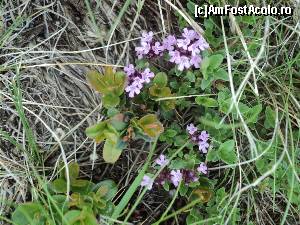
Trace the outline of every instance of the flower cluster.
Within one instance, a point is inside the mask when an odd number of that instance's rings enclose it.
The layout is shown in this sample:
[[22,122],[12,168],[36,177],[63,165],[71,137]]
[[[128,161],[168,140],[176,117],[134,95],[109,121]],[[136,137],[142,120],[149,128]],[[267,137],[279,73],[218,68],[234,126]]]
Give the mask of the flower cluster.
[[140,46],[135,48],[138,59],[144,58],[152,58],[156,56],[162,55],[164,48],[160,43],[161,42],[155,41],[153,39],[153,32],[143,32],[142,35]]
[[125,91],[129,93],[129,97],[133,98],[134,96],[139,94],[145,83],[150,83],[151,80],[150,79],[154,77],[154,73],[149,70],[151,69],[147,68],[142,72],[140,72],[131,64],[128,65],[128,66],[124,68],[124,70],[127,76],[127,87],[126,85]]
[[153,40],[153,32],[148,33],[144,32],[141,39],[141,45],[138,47],[136,47],[136,52],[139,59],[144,58],[152,58],[158,56],[162,56],[166,52],[169,56],[169,61],[177,65],[178,70],[183,71],[184,69],[188,69],[192,67],[196,68],[200,68],[200,64],[202,60],[201,56],[201,52],[209,48],[209,45],[203,37],[195,31],[191,29],[184,28],[180,38],[176,38],[173,34],[168,36],[161,42]]
[[209,142],[208,144],[209,138],[209,133],[208,135],[207,131],[203,131],[199,132],[197,128],[197,127],[194,126],[194,124],[191,124],[187,126],[187,131],[189,134],[191,139],[194,143],[198,144],[198,145],[200,152],[205,153],[207,153],[209,146]]
[[[175,187],[178,187],[181,181],[187,185],[192,182],[195,182],[199,180],[198,176],[195,171],[186,169],[178,170],[180,169],[168,171],[167,169],[164,169],[159,175],[156,180],[155,183],[159,185],[164,185],[166,181],[167,182],[171,182]],[[154,179],[147,175],[145,175],[142,180],[141,185],[147,187],[148,190],[152,189],[153,183],[154,183]],[[154,162],[162,167],[167,165],[169,161],[164,155],[160,155]],[[201,163],[197,169],[197,173],[206,175],[207,173],[207,167],[205,163]]]
[[[200,64],[202,60],[200,52],[210,47],[203,37],[193,30],[191,29],[184,28],[181,37],[177,38],[173,35],[169,35],[161,42],[154,40],[153,36],[153,32],[143,32],[142,34],[140,46],[135,48],[137,55],[139,59],[144,58],[152,58],[156,57],[161,56],[165,53],[169,56],[169,61],[176,64],[178,69],[179,70],[183,71],[184,69],[188,69],[192,67],[196,68],[200,68]],[[154,78],[154,73],[148,68],[141,72],[136,69],[132,64],[130,64],[123,69],[127,75],[128,79],[128,83],[125,89],[126,92],[129,93],[129,97],[132,98],[140,93],[142,88],[144,84],[150,82],[150,78]]]

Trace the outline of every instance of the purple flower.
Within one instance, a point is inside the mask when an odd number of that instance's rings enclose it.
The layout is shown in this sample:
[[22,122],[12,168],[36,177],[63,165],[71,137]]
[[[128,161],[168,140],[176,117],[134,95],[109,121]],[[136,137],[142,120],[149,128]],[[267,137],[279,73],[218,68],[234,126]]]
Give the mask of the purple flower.
[[135,77],[133,80],[132,85],[134,85],[140,89],[143,87],[144,80],[138,77]]
[[169,61],[177,64],[180,63],[181,59],[181,56],[179,51],[175,50],[176,51],[170,51],[169,53],[170,57],[171,57]]
[[198,137],[198,139],[204,141],[202,142],[207,142],[209,138],[209,133],[208,135],[207,131],[201,131],[201,133]]
[[139,71],[132,69],[134,68],[133,65],[130,65],[125,69],[128,75],[127,78],[128,83],[126,89],[125,87],[125,91],[129,93],[129,97],[132,98],[140,93],[144,85],[144,83],[149,83],[151,78],[155,77],[154,76],[154,73],[149,70],[151,69],[147,68],[142,72],[139,72]]
[[199,147],[200,152],[205,153],[207,153],[209,146],[208,139],[209,141],[209,134],[205,131],[198,132],[197,128],[191,123],[191,124],[187,126],[187,131],[189,134],[191,139],[194,143],[198,144],[198,149]]
[[201,52],[200,51],[199,47],[198,42],[196,42],[192,44],[188,47],[188,51],[190,51],[192,55],[193,56],[197,55]]
[[193,124],[192,123],[188,125],[187,128],[186,128],[189,134],[192,135],[196,132],[197,132],[198,128],[197,130],[197,127],[193,126],[195,125]]
[[170,35],[166,37],[163,41],[163,46],[165,50],[172,51],[174,50],[174,45],[175,45],[177,41],[175,37],[176,36]]
[[200,56],[199,55],[196,55],[192,56],[190,61],[191,65],[192,65],[196,68],[200,68],[200,65],[201,61],[202,61]]
[[159,55],[164,51],[164,47],[159,43],[161,42],[155,42],[155,43],[152,47],[153,52],[154,50],[154,54]]
[[199,146],[199,150],[203,153],[207,153],[207,148],[208,150],[209,144],[207,142],[203,141],[199,141],[198,146]]
[[170,174],[171,174],[171,180],[175,187],[177,187],[181,181],[182,179],[182,172],[181,174],[180,170],[172,170]]
[[182,36],[187,39],[191,41],[197,38],[198,36],[198,35],[194,30],[190,30],[186,28],[184,28],[183,31]]
[[187,50],[190,43],[190,40],[188,39],[178,39],[177,41],[177,45],[178,47],[183,49],[186,50]]
[[155,161],[155,163],[163,167],[164,166],[168,164],[169,162],[169,161],[166,157],[165,155],[161,154]]
[[145,71],[141,73],[142,77],[142,80],[147,83],[151,82],[150,81],[150,78],[153,78],[154,77],[154,73],[149,70],[151,69],[147,68],[144,70]]
[[153,185],[153,181],[154,182],[152,178],[147,175],[144,175],[143,179],[140,185],[144,187],[147,187],[148,190],[151,190]]
[[126,87],[125,90],[125,91],[129,93],[129,97],[132,98],[136,95],[134,94],[138,95],[140,92],[141,87],[140,89],[140,87],[135,84],[137,83],[133,83],[133,84]]
[[208,169],[206,164],[202,162],[197,169],[198,172],[200,173],[207,174]]
[[144,55],[148,54],[151,49],[151,45],[150,44],[146,42],[143,42],[142,41],[141,46],[135,48],[137,54],[139,59],[143,57],[143,55]]
[[148,32],[144,31],[142,34],[141,43],[143,42],[147,42],[148,43],[152,41],[153,37],[153,32],[152,31]]
[[209,45],[203,37],[204,36],[199,36],[199,38],[196,43],[197,43],[199,49],[202,51],[209,48]]
[[183,71],[185,67],[186,69],[190,68],[191,65],[190,62],[189,58],[186,56],[181,56],[180,61],[178,64],[178,70]]
[[128,76],[133,75],[135,71],[135,69],[133,65],[134,64],[129,64],[128,66],[124,67],[124,70],[127,75]]

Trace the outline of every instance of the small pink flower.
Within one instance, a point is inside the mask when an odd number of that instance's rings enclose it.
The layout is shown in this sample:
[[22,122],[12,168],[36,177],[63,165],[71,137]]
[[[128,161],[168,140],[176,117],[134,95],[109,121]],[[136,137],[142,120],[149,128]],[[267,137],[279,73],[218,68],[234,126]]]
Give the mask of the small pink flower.
[[198,35],[194,30],[185,28],[183,30],[182,36],[187,39],[191,41],[192,41],[198,37]]
[[170,51],[169,53],[170,57],[171,57],[169,61],[177,64],[180,63],[181,57],[180,52],[176,50],[174,51]]
[[185,56],[181,56],[180,61],[178,64],[178,70],[183,71],[186,67],[186,69],[190,68],[191,65],[190,62],[189,58]]
[[124,69],[125,73],[129,76],[133,74],[134,74],[135,70],[134,66],[132,65],[134,64],[129,64],[128,66],[124,67]]
[[128,86],[125,88],[125,91],[129,93],[129,97],[132,98],[136,95],[138,95],[140,92],[140,88],[137,86],[133,84]]
[[144,175],[143,179],[140,185],[146,187],[147,187],[148,190],[151,190],[153,185],[154,180],[150,177],[148,175]]
[[152,41],[153,37],[153,32],[152,31],[148,32],[144,31],[142,34],[141,42],[148,42],[148,43]]
[[161,46],[160,42],[155,42],[154,46],[152,46],[152,50],[154,51],[154,54],[159,55],[164,51],[164,47],[162,46]]
[[188,39],[178,39],[177,41],[177,45],[178,47],[183,49],[186,50],[187,50],[190,43],[190,40]]
[[163,167],[164,166],[168,164],[169,162],[169,161],[166,157],[165,155],[161,154],[155,161],[155,163]]
[[193,124],[192,123],[188,125],[187,128],[186,128],[189,134],[192,135],[196,132],[197,132],[198,128],[197,130],[197,127],[193,126],[195,125]]
[[208,169],[206,164],[205,163],[201,163],[197,169],[198,172],[200,173],[207,174]]
[[205,142],[207,142],[209,138],[209,133],[208,135],[207,131],[201,131],[201,133],[198,137],[199,139]]
[[151,48],[150,44],[146,42],[142,42],[141,45],[141,46],[135,48],[137,54],[139,59],[143,57],[143,55],[144,55],[148,54],[151,49]]
[[196,55],[192,56],[190,61],[191,65],[192,65],[196,68],[200,68],[200,65],[201,61],[202,61],[200,56],[199,55]]
[[153,78],[155,76],[153,72],[151,72],[149,68],[147,68],[143,71],[145,72],[140,73],[142,74],[142,79],[145,83],[149,83],[150,82],[150,78]]
[[175,37],[176,36],[170,35],[166,37],[163,41],[163,46],[165,50],[172,51],[174,50],[174,45],[175,45],[177,41]]
[[208,147],[209,149],[209,144],[207,142],[203,141],[199,141],[198,145],[199,149],[202,153],[207,153]]
[[189,51],[192,52],[192,56],[197,55],[200,53],[200,50],[198,45],[196,41],[195,43],[190,45],[188,48]]
[[204,50],[209,48],[209,45],[203,37],[204,36],[199,36],[199,38],[196,43],[197,44],[199,49],[202,51],[204,51]]
[[182,172],[181,174],[180,170],[172,170],[170,174],[171,174],[171,180],[175,187],[177,187],[181,181],[182,179]]

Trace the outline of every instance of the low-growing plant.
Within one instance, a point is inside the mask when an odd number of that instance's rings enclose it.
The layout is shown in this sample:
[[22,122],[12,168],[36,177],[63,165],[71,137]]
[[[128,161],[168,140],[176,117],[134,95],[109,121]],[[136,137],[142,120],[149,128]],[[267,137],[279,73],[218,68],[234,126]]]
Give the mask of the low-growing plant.
[[[240,208],[235,206],[231,196],[233,189],[221,184],[227,179],[234,179],[235,169],[240,159],[236,148],[241,144],[236,138],[236,129],[242,128],[246,130],[246,136],[250,137],[250,131],[255,131],[257,126],[261,121],[263,110],[266,118],[263,122],[266,129],[275,127],[275,112],[269,106],[265,107],[258,98],[247,98],[242,93],[236,106],[233,102],[232,93],[229,87],[229,78],[224,61],[224,51],[212,52],[204,37],[190,28],[184,28],[181,36],[169,35],[161,41],[155,38],[152,32],[142,34],[140,46],[136,47],[137,59],[135,65],[129,64],[123,69],[126,75],[124,92],[121,96],[122,100],[112,108],[107,107],[106,113],[108,119],[100,123],[111,124],[113,128],[106,128],[98,123],[99,133],[92,135],[93,126],[87,129],[87,135],[97,141],[108,140],[112,144],[107,147],[105,142],[103,150],[104,160],[113,163],[120,157],[121,149],[116,155],[113,145],[119,142],[109,139],[121,140],[125,143],[123,147],[140,138],[152,143],[158,136],[158,144],[167,144],[163,152],[160,152],[152,165],[145,164],[142,171],[129,188],[112,215],[112,219],[118,219],[137,189],[137,183],[145,189],[126,216],[124,222],[128,220],[147,190],[160,189],[170,193],[172,198],[166,210],[154,224],[158,224],[188,210],[186,224],[196,224],[200,221],[210,224],[234,224],[241,222]],[[273,152],[268,159],[266,154],[256,161],[256,168],[262,176],[278,158]],[[211,41],[213,46],[219,46],[221,40],[214,38],[211,31],[212,21],[208,20],[205,24],[204,36]],[[209,166],[218,163],[222,163],[225,169],[222,173],[223,179],[210,175]],[[251,149],[243,157],[255,157],[262,153],[262,144],[250,142]],[[185,199],[185,205],[176,212],[168,214],[177,198]],[[115,115],[122,119],[124,126],[118,130],[116,126],[112,124]],[[293,196],[298,196],[298,191],[283,191]],[[114,160],[108,160],[106,154],[115,154]],[[109,129],[115,135],[105,135],[105,129]],[[283,180],[282,173],[277,173],[276,180]],[[286,177],[285,182],[289,184],[294,180],[290,177]],[[153,153],[151,149],[147,161],[151,159]],[[259,134],[265,135],[263,128]],[[275,181],[270,179],[267,183]]]
[[[221,68],[223,56],[219,54],[212,54],[209,50],[209,45],[202,36],[191,29],[185,28],[180,38],[170,34],[161,42],[155,40],[152,32],[142,34],[141,45],[136,47],[137,57],[136,66],[130,64],[123,69],[126,75],[124,93],[119,95],[122,100],[113,105],[105,103],[107,119],[86,129],[87,136],[99,143],[105,140],[103,151],[103,157],[106,162],[113,163],[119,158],[123,148],[131,142],[141,138],[150,142],[159,136],[159,141],[168,143],[168,147],[165,152],[160,154],[148,171],[143,177],[140,184],[150,191],[154,185],[167,191],[176,190],[175,197],[184,197],[189,202],[193,202],[193,207],[199,204],[206,204],[212,198],[215,184],[213,180],[208,179],[208,169],[206,164],[208,160],[221,160],[229,164],[235,162],[237,158],[234,149],[234,140],[223,141],[230,137],[230,131],[220,137],[219,128],[206,127],[204,123],[200,123],[197,127],[191,122],[186,128],[173,121],[176,107],[181,111],[189,109],[197,103],[203,111],[202,115],[218,115],[220,105],[216,95],[209,92],[214,82],[219,81],[224,82],[228,81],[228,75],[225,69]],[[98,74],[99,78],[91,79],[88,73],[88,79],[93,88],[97,90],[97,82],[103,79],[103,75]],[[127,199],[131,198],[137,187],[135,182],[125,195]],[[167,71],[161,71],[153,62],[165,61]],[[117,219],[126,204],[122,204],[113,215],[113,219]],[[219,87],[226,97],[220,96],[224,102],[228,96],[224,85]],[[186,146],[178,152],[172,148]],[[190,99],[181,98],[182,95],[195,97]],[[165,121],[164,128],[157,118]],[[205,93],[196,95],[201,89]],[[159,221],[165,220],[165,213]],[[194,114],[191,119],[198,119]],[[220,148],[218,150],[212,149],[216,147]],[[181,122],[186,125],[186,120]],[[111,71],[111,67],[105,69]],[[202,79],[198,76],[203,75]],[[153,114],[154,110],[158,113]],[[97,74],[93,72],[89,74]]]
[[41,225],[47,224],[84,225],[96,225],[100,216],[105,216],[109,217],[112,213],[114,209],[114,205],[112,201],[118,190],[117,186],[113,180],[104,180],[96,184],[88,180],[83,179],[79,179],[79,165],[73,162],[68,165],[71,183],[71,192],[69,197],[67,193],[66,171],[62,168],[59,178],[56,179],[48,184],[49,195],[45,197],[49,200],[45,202],[38,199],[36,201],[24,203],[17,206],[12,215],[12,221],[17,225],[26,225],[30,224]]

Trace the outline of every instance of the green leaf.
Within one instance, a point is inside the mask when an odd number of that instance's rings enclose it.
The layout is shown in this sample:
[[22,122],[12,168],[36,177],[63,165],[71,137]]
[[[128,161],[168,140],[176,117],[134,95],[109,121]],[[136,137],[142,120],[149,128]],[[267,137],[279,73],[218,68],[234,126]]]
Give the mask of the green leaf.
[[64,220],[68,222],[67,224],[63,224],[66,225],[98,225],[98,224],[97,220],[93,214],[92,210],[88,209],[90,208],[85,207],[82,211],[78,210],[71,210],[67,212],[64,216]]
[[171,96],[171,91],[169,87],[160,87],[155,84],[149,88],[149,91],[150,95],[157,97],[167,97]]
[[275,128],[276,114],[274,110],[269,106],[267,106],[265,112],[265,118],[264,125],[266,129],[273,128]]
[[119,135],[115,133],[109,131],[105,131],[104,134],[107,140],[108,140],[114,145],[116,145],[119,140]]
[[13,213],[12,216],[12,221],[13,221],[15,225],[26,225],[31,224],[38,225],[42,225],[44,224],[43,221],[45,218],[45,210],[40,203],[25,203],[20,205],[19,205]]
[[152,138],[154,138],[158,136],[162,133],[164,129],[163,126],[158,120],[155,114],[149,114],[141,118],[138,122],[139,127],[142,129],[145,134]]
[[120,101],[120,99],[116,94],[112,93],[108,93],[108,94],[103,95],[102,99],[103,105],[105,108],[111,108],[116,106],[119,105]]
[[124,92],[126,80],[126,75],[122,72],[119,71],[114,74],[114,80],[115,90],[114,90],[116,95],[118,96],[122,95],[123,91]]
[[208,69],[210,65],[210,58],[206,57],[205,57],[202,62],[201,65],[201,69],[200,69],[202,73],[205,80],[209,79],[208,78]]
[[189,13],[194,14],[195,10],[195,3],[194,3],[190,1],[187,3],[187,8],[189,12]]
[[[205,57],[201,64],[201,71],[205,80],[209,80],[208,79],[213,77],[217,79],[221,79],[228,80],[228,76],[226,71],[219,68],[222,63],[223,59],[224,59],[223,55],[217,54],[218,55],[214,55],[207,57]],[[205,84],[202,85],[207,87],[208,85],[206,82],[206,86]],[[206,88],[201,88],[204,89]],[[211,79],[210,81],[212,81]]]
[[211,162],[215,162],[219,160],[218,151],[213,150],[209,150],[211,151],[208,151],[206,158],[207,161]]
[[56,192],[59,193],[66,193],[67,191],[67,183],[64,179],[60,178],[55,180],[50,184],[51,189]]
[[97,124],[87,128],[85,132],[88,137],[96,140],[96,142],[100,142],[104,140],[105,139],[104,132],[106,130],[107,126],[107,121],[104,121]]
[[153,83],[157,85],[157,86],[161,88],[166,86],[168,81],[168,79],[167,74],[163,72],[158,72],[160,73],[157,73],[153,80]]
[[245,113],[244,114],[245,118],[246,116],[246,122],[251,123],[256,123],[258,119],[259,115],[262,110],[262,106],[263,105],[259,104],[253,107],[249,108],[249,110]]
[[173,159],[170,163],[169,168],[172,169],[183,169],[191,167],[188,165],[192,164],[193,167],[193,163],[191,163],[186,160],[178,158],[179,159]]
[[193,198],[201,200],[204,203],[209,202],[209,201],[211,198],[213,194],[211,190],[205,187],[200,187],[202,188],[194,189],[192,193]]
[[63,195],[59,194],[61,195],[54,195],[52,196],[53,200],[60,210],[61,208],[63,213],[67,211],[68,209],[68,204],[67,204],[68,202],[66,196],[67,195]]
[[107,201],[108,201],[114,198],[114,197],[117,193],[118,189],[116,183],[112,180],[103,180],[105,181],[101,181],[98,185],[97,183],[98,190],[97,191],[97,195],[106,200]]
[[124,122],[125,116],[123,113],[119,113],[115,115],[110,119],[110,123],[116,130],[117,131],[121,131],[125,129],[127,125],[127,124],[128,123]]
[[[114,73],[112,67],[107,66],[106,68],[105,66],[105,71],[104,75],[102,75],[98,72],[94,71],[89,71],[87,74],[87,79],[90,85],[97,91],[104,95],[114,95],[119,96],[124,92],[126,81],[126,77],[124,73],[122,72],[118,72]],[[114,99],[114,105],[117,100]],[[108,103],[108,99],[104,102]],[[111,96],[109,99],[112,99]]]
[[70,208],[76,207],[77,208],[82,209],[83,206],[84,208],[85,204],[84,199],[82,195],[80,193],[76,192],[72,193],[70,197],[69,204],[68,204]]
[[87,194],[92,191],[92,190],[95,185],[94,183],[88,180],[80,179],[78,179],[74,181],[71,185],[71,189],[74,193],[75,192],[82,194]]
[[209,66],[211,69],[215,69],[219,68],[220,64],[221,65],[224,58],[223,55],[217,54],[218,55],[213,55],[209,57]]
[[233,164],[237,161],[237,157],[235,151],[235,144],[233,140],[229,140],[221,144],[218,150],[218,155],[221,160],[227,164]]
[[80,210],[71,210],[67,212],[64,216],[64,220],[68,222],[69,225],[72,225],[83,220],[85,218],[82,215]]
[[202,90],[204,90],[209,87],[210,87],[213,80],[213,77],[209,77],[206,79],[202,79],[201,84],[200,86]]
[[225,81],[229,81],[229,77],[227,71],[222,68],[218,69],[215,73],[214,71],[214,78],[217,79],[223,80]]
[[217,107],[218,105],[218,104],[217,100],[216,100],[212,98],[201,96],[197,96],[199,97],[196,97],[195,101],[198,105],[202,105],[206,107]]
[[[74,162],[72,162],[68,164],[69,174],[70,179],[71,183],[75,181],[78,177],[79,175],[79,167],[78,163]],[[65,180],[66,178],[66,174],[65,175]],[[66,173],[66,171],[64,172]]]
[[196,78],[194,73],[190,71],[188,71],[185,77],[187,78],[187,80],[191,82],[195,82]]
[[92,88],[101,93],[104,93],[106,89],[106,85],[103,80],[102,77],[104,76],[99,73],[100,72],[94,71],[89,71],[87,74],[87,80],[89,84],[90,84]]
[[105,142],[103,150],[103,159],[108,163],[115,163],[119,158],[122,152],[123,148],[118,146],[118,144],[114,144],[111,140],[107,139]]
[[188,191],[188,186],[183,184],[184,183],[182,183],[179,188],[179,192],[181,196],[185,196]]
[[116,116],[116,115],[121,113],[120,112],[117,108],[110,108],[108,109],[106,114],[108,118],[110,118]]
[[169,129],[164,132],[164,133],[167,137],[171,137],[172,138],[176,136],[177,132],[177,131],[173,129]]

